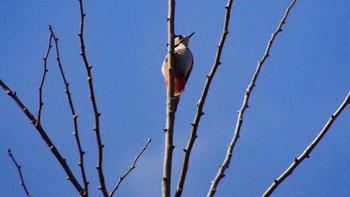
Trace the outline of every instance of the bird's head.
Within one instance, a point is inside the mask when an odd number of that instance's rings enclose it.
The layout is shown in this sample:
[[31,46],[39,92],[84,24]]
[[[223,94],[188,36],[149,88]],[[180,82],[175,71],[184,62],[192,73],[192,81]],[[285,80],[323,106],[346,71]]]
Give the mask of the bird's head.
[[189,40],[191,37],[195,32],[194,32],[189,35],[179,35],[175,36],[175,43],[174,41],[175,47],[176,47],[181,44],[185,45],[187,48],[189,41]]

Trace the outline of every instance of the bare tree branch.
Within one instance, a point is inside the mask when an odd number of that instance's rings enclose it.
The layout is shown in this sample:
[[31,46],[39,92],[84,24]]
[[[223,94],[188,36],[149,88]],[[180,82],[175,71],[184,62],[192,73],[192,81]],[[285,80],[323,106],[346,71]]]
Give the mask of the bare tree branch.
[[197,129],[202,115],[204,115],[203,108],[212,80],[215,74],[217,69],[221,63],[220,61],[221,55],[226,38],[227,34],[229,33],[228,30],[231,8],[233,0],[229,0],[225,8],[226,12],[224,21],[223,30],[219,44],[217,46],[217,50],[214,62],[211,70],[207,78],[206,82],[204,86],[202,94],[197,104],[197,109],[196,114],[194,120],[191,124],[192,126],[192,130],[186,148],[182,150],[184,150],[184,155],[182,167],[180,174],[176,192],[175,196],[180,197],[182,193],[187,172],[191,151],[196,138],[197,138]]
[[50,33],[49,38],[49,42],[47,51],[45,57],[43,58],[44,64],[42,79],[39,86],[39,104],[37,118],[37,120],[40,124],[41,120],[41,114],[42,106],[44,105],[42,97],[42,92],[45,79],[46,75],[47,71],[48,73],[47,64],[47,60],[50,53],[50,51],[52,47],[52,36]]
[[27,188],[25,184],[25,183],[22,172],[21,167],[22,166],[18,164],[11,152],[11,150],[12,149],[8,148],[8,154],[12,160],[18,171],[20,178],[21,182],[20,180],[20,184],[23,188],[27,196],[27,197],[31,197]]
[[56,53],[56,58],[57,62],[65,87],[65,92],[67,96],[69,106],[70,106],[72,116],[73,120],[74,130],[73,134],[75,138],[79,153],[79,161],[78,165],[80,168],[84,185],[84,192],[79,195],[85,196],[88,196],[88,186],[89,182],[87,180],[84,163],[84,155],[85,153],[82,148],[79,136],[78,124],[77,120],[78,116],[75,112],[73,102],[69,88],[69,84],[66,79],[61,62],[59,52],[58,39],[55,35],[51,26],[51,25],[48,26],[50,33],[51,31],[50,38],[50,42],[52,37],[54,38]]
[[175,116],[174,105],[174,26],[175,4],[175,0],[168,0],[168,15],[167,19],[168,25],[168,68],[169,76],[168,74],[169,80],[168,78],[169,84],[169,88],[167,92],[167,96],[166,119],[166,128],[164,129],[165,135],[165,143],[163,168],[162,189],[162,197],[170,197],[171,189],[171,176],[173,149],[174,149],[173,140],[173,132]]
[[126,176],[135,168],[136,168],[136,164],[139,158],[143,153],[144,152],[151,141],[151,139],[148,139],[148,140],[137,156],[135,157],[134,161],[131,165],[130,167],[123,176],[120,177],[117,183],[111,192],[110,191],[109,197],[112,197],[117,189],[118,189],[119,186]]
[[15,92],[13,92],[1,79],[0,81],[0,85],[8,95],[12,98],[34,126],[51,151],[63,168],[67,175],[67,180],[70,180],[76,189],[79,193],[83,192],[84,190],[80,184],[77,180],[67,164],[66,159],[64,159],[51,140],[48,136],[45,131],[41,125],[35,118],[32,113],[28,110],[17,96]]
[[223,162],[220,166],[217,174],[213,181],[211,182],[211,186],[209,190],[207,195],[208,197],[212,197],[215,193],[217,186],[221,179],[225,176],[224,174],[225,170],[229,167],[229,165],[232,155],[233,147],[234,149],[237,139],[238,141],[241,126],[243,121],[243,116],[245,111],[248,107],[248,103],[250,96],[251,93],[255,85],[256,80],[259,74],[261,68],[267,57],[269,57],[269,52],[273,43],[273,42],[278,34],[278,33],[282,31],[282,27],[286,20],[290,10],[293,6],[297,0],[293,0],[292,2],[287,9],[276,30],[271,36],[264,54],[261,60],[258,62],[256,70],[249,85],[248,86],[245,93],[243,102],[241,107],[239,111],[238,112],[238,116],[236,126],[233,137],[229,145],[228,146],[226,156]]
[[95,125],[93,129],[94,132],[95,130],[97,144],[98,148],[98,155],[96,168],[98,172],[98,175],[100,184],[101,185],[97,188],[100,189],[105,197],[109,196],[108,195],[107,188],[106,188],[104,175],[102,167],[103,159],[103,149],[104,145],[102,143],[100,132],[100,122],[99,118],[101,114],[98,111],[93,85],[93,79],[91,73],[92,66],[89,64],[87,58],[85,50],[85,45],[83,32],[84,28],[84,21],[86,14],[84,13],[82,0],[77,0],[79,1],[80,11],[80,29],[78,34],[80,41],[80,47],[81,49],[80,54],[83,60],[84,65],[87,73],[87,75],[89,90],[90,94],[89,95],[91,102],[94,114]]
[[350,92],[349,92],[342,104],[339,107],[335,112],[336,113],[332,114],[330,118],[318,135],[309,145],[299,157],[294,159],[294,160],[290,166],[276,179],[273,182],[270,186],[265,192],[262,196],[266,197],[271,195],[276,188],[290,175],[291,175],[294,170],[304,159],[309,158],[310,154],[324,136],[327,132],[328,130],[336,119],[350,102]]

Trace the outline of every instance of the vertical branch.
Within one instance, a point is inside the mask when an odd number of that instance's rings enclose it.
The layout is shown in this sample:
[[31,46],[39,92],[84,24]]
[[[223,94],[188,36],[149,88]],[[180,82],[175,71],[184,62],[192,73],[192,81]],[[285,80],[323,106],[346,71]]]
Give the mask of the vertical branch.
[[173,142],[173,132],[175,116],[174,105],[174,24],[175,4],[175,0],[168,0],[168,15],[167,19],[168,25],[168,68],[169,76],[168,74],[169,80],[168,78],[169,84],[169,88],[167,92],[166,120],[166,128],[164,129],[165,135],[165,144],[164,157],[163,167],[162,190],[162,197],[170,197],[171,189],[170,190],[171,182],[172,156],[174,147]]
[[25,183],[21,169],[21,165],[18,164],[11,152],[11,150],[12,149],[8,148],[8,154],[12,160],[18,171],[20,178],[21,182],[20,180],[20,184],[23,188],[27,196],[28,197],[30,197],[29,191],[28,190],[25,184]]
[[101,114],[98,111],[97,105],[94,92],[92,74],[91,76],[91,71],[92,67],[88,62],[85,50],[85,46],[83,34],[84,26],[84,21],[86,14],[84,13],[82,0],[79,0],[80,12],[80,29],[78,34],[80,41],[80,47],[81,49],[80,54],[83,60],[84,65],[87,73],[88,84],[89,88],[89,95],[91,102],[94,114],[95,125],[93,129],[96,135],[96,139],[98,148],[97,163],[96,168],[98,172],[98,175],[100,184],[101,185],[97,188],[101,190],[104,196],[108,196],[107,187],[106,189],[104,175],[102,167],[103,157],[103,149],[104,145],[102,143],[100,132],[100,123],[99,118]]
[[46,75],[47,71],[48,73],[47,65],[47,61],[50,51],[52,47],[52,36],[50,33],[49,38],[49,42],[46,54],[44,58],[43,57],[44,65],[42,79],[39,86],[39,104],[37,118],[38,123],[40,124],[41,120],[41,113],[42,107],[44,104],[42,98],[42,91]]
[[292,2],[287,9],[276,30],[271,36],[264,54],[261,60],[258,62],[256,70],[253,76],[251,81],[246,90],[241,108],[238,112],[238,116],[234,133],[233,137],[229,145],[228,146],[226,156],[223,162],[220,166],[217,174],[213,181],[211,182],[211,186],[208,192],[207,196],[210,197],[214,195],[218,184],[223,177],[225,176],[224,174],[225,170],[229,167],[229,164],[231,160],[233,149],[239,137],[240,130],[243,120],[243,116],[245,111],[248,107],[248,102],[252,91],[255,86],[255,83],[259,74],[261,68],[263,64],[269,55],[269,52],[273,43],[273,42],[278,34],[278,33],[282,31],[282,27],[286,20],[290,10],[293,6],[297,0],[293,0]]
[[318,135],[304,151],[298,158],[295,158],[291,165],[276,179],[275,179],[271,185],[265,192],[262,196],[266,197],[271,195],[276,188],[290,175],[291,175],[294,170],[304,159],[309,158],[309,155],[324,136],[327,132],[328,130],[336,119],[350,102],[350,92],[349,92],[342,104],[339,107],[334,114],[332,114],[330,118]]
[[82,187],[73,174],[68,165],[65,158],[63,158],[59,151],[58,151],[56,147],[48,136],[45,131],[41,125],[35,118],[32,113],[28,110],[17,96],[15,92],[13,92],[0,78],[0,85],[7,94],[9,96],[15,101],[18,106],[23,112],[34,126],[38,132],[49,148],[52,153],[56,158],[66,173],[68,177],[67,176],[67,180],[71,181],[71,182],[79,193],[81,193],[84,191]]
[[61,75],[63,81],[65,86],[65,92],[67,96],[69,106],[70,106],[72,116],[73,120],[74,130],[73,134],[75,138],[79,153],[79,162],[78,164],[80,168],[84,185],[84,192],[81,193],[82,196],[88,196],[88,186],[89,182],[87,181],[84,164],[84,155],[85,153],[82,148],[79,135],[78,124],[77,120],[78,116],[75,112],[73,102],[69,88],[69,84],[66,79],[61,62],[59,53],[58,40],[53,31],[51,25],[48,26],[50,33],[51,31],[50,38],[50,42],[52,37],[54,38],[56,53],[56,58],[57,62]]
[[184,155],[182,167],[179,179],[175,196],[180,197],[182,193],[187,172],[191,151],[196,138],[197,138],[197,131],[200,120],[202,115],[204,115],[203,108],[212,80],[215,74],[217,69],[221,63],[220,61],[221,55],[226,38],[228,33],[228,29],[230,18],[230,14],[233,0],[229,0],[225,8],[226,11],[225,15],[222,35],[218,45],[217,44],[217,49],[215,59],[211,70],[207,78],[206,82],[203,89],[202,94],[197,104],[197,109],[196,114],[194,120],[191,124],[192,128],[189,140],[185,149],[184,149]]
[[109,197],[112,197],[117,189],[118,189],[119,186],[126,176],[128,176],[129,173],[135,168],[136,168],[136,164],[139,158],[143,153],[144,152],[151,141],[151,139],[148,139],[146,143],[139,153],[135,158],[133,162],[130,167],[123,176],[120,177],[117,183],[111,192],[110,191]]

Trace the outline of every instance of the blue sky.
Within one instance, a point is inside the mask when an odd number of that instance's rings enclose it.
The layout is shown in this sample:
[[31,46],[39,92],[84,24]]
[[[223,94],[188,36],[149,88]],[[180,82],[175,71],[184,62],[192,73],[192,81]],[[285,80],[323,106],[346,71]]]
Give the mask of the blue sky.
[[[259,76],[245,115],[240,137],[233,154],[231,164],[219,186],[216,196],[260,196],[268,187],[310,143],[342,102],[349,90],[350,79],[349,54],[350,1],[319,1],[298,1],[289,16],[281,34],[276,39]],[[166,94],[160,69],[166,52],[167,32],[167,1],[88,1],[84,2],[86,15],[85,38],[88,60],[93,66],[92,72],[101,120],[102,139],[105,146],[104,170],[108,189],[112,188],[120,175],[126,171],[148,138],[152,138],[152,142],[137,164],[136,168],[124,181],[117,192],[118,196],[160,196],[163,156]],[[35,1],[0,1],[0,39],[0,78],[14,90],[31,112],[36,114],[38,103],[38,90],[43,68],[43,58],[47,49],[49,32],[47,26],[51,24],[59,41],[61,59],[71,91],[77,113],[81,138],[86,155],[86,164],[91,196],[99,196],[96,169],[96,145],[93,131],[93,118],[88,93],[85,71],[79,53],[79,43],[77,34],[79,29],[79,9],[77,1]],[[205,196],[209,188],[209,183],[217,173],[217,167],[223,160],[236,123],[237,111],[241,105],[244,92],[266,47],[267,42],[291,1],[245,1],[234,1],[232,11],[228,37],[223,52],[220,66],[214,79],[204,107],[205,114],[202,118],[192,155],[183,196]],[[22,168],[27,186],[32,196],[77,196],[73,186],[65,179],[66,175],[28,120],[11,99],[3,91],[0,95],[0,134],[0,189],[2,196],[23,196],[24,192],[20,186],[18,174],[6,152],[9,146]],[[173,182],[172,190],[176,185],[183,155],[182,148],[186,145],[196,108],[206,77],[211,68],[222,29],[225,0],[212,1],[177,1],[175,29],[177,34],[197,33],[191,38],[190,47],[194,55],[194,68],[181,99],[176,117],[174,144]],[[325,137],[312,153],[280,187],[274,192],[272,196],[347,196],[350,192],[349,124],[350,110],[346,109],[336,121]],[[79,179],[78,154],[72,133],[73,129],[72,121],[53,50],[48,61],[48,72],[44,87],[43,126]]]

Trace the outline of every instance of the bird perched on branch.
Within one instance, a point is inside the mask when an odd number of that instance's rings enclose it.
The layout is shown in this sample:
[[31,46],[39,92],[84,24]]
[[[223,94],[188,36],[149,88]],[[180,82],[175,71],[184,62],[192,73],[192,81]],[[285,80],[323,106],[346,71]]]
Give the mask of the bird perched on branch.
[[[180,99],[180,94],[185,88],[186,83],[190,75],[193,65],[193,57],[192,53],[188,47],[189,41],[189,40],[194,33],[193,31],[193,33],[187,36],[182,35],[178,36],[175,36],[174,45],[174,90],[175,108],[175,112]],[[168,92],[169,88],[169,83],[168,56],[166,56],[163,62],[162,68],[161,70],[165,80],[166,91],[167,90]]]

